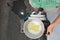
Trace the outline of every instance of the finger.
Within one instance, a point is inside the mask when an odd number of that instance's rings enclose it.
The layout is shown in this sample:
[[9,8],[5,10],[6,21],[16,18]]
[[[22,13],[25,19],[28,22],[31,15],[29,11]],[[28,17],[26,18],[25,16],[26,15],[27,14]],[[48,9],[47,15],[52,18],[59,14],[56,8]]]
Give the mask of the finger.
[[50,35],[52,33],[48,31],[47,30],[46,36]]
[[49,35],[50,35],[50,32],[46,33]]

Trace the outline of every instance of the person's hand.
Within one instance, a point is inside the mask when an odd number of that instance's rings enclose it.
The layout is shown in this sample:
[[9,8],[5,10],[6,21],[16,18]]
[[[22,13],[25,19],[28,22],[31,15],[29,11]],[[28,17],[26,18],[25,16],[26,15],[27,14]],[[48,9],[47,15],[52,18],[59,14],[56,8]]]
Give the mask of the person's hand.
[[49,35],[53,32],[54,24],[50,24],[47,29],[46,37],[47,36]]

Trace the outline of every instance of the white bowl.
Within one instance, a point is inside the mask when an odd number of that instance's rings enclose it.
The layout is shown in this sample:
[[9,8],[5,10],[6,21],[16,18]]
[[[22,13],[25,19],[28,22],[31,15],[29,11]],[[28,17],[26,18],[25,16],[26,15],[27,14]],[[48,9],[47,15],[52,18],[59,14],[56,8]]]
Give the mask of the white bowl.
[[41,30],[38,32],[39,33],[35,35],[29,32],[28,27],[29,22],[33,21],[29,19],[30,20],[27,20],[24,24],[24,28],[23,29],[26,36],[32,39],[36,39],[41,37],[43,35],[45,28],[44,30],[44,25],[42,21],[36,20],[35,21],[39,22],[41,26]]

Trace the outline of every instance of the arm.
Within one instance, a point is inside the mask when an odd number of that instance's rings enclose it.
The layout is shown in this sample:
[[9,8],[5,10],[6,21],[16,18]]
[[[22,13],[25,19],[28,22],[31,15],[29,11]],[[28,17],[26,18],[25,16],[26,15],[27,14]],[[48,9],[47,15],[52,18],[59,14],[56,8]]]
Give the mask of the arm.
[[59,15],[55,20],[53,23],[55,25],[59,24],[60,22],[60,13]]
[[[53,23],[48,26],[47,30],[47,34],[45,35],[50,35],[53,31],[53,28],[58,24],[60,24],[60,13],[56,19],[55,19]],[[48,34],[48,33],[49,33],[50,34]]]

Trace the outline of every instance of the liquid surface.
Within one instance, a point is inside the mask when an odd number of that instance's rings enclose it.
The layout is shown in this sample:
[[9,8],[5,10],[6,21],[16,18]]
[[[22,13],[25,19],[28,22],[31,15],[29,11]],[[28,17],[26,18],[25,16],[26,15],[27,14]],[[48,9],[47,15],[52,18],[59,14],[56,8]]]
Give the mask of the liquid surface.
[[33,33],[38,32],[40,31],[40,26],[32,22],[30,22],[29,25],[28,29],[31,30],[32,33],[35,32]]
[[39,31],[39,27],[37,26],[40,26],[33,23],[30,23],[29,28],[29,29],[34,31],[37,32]]

